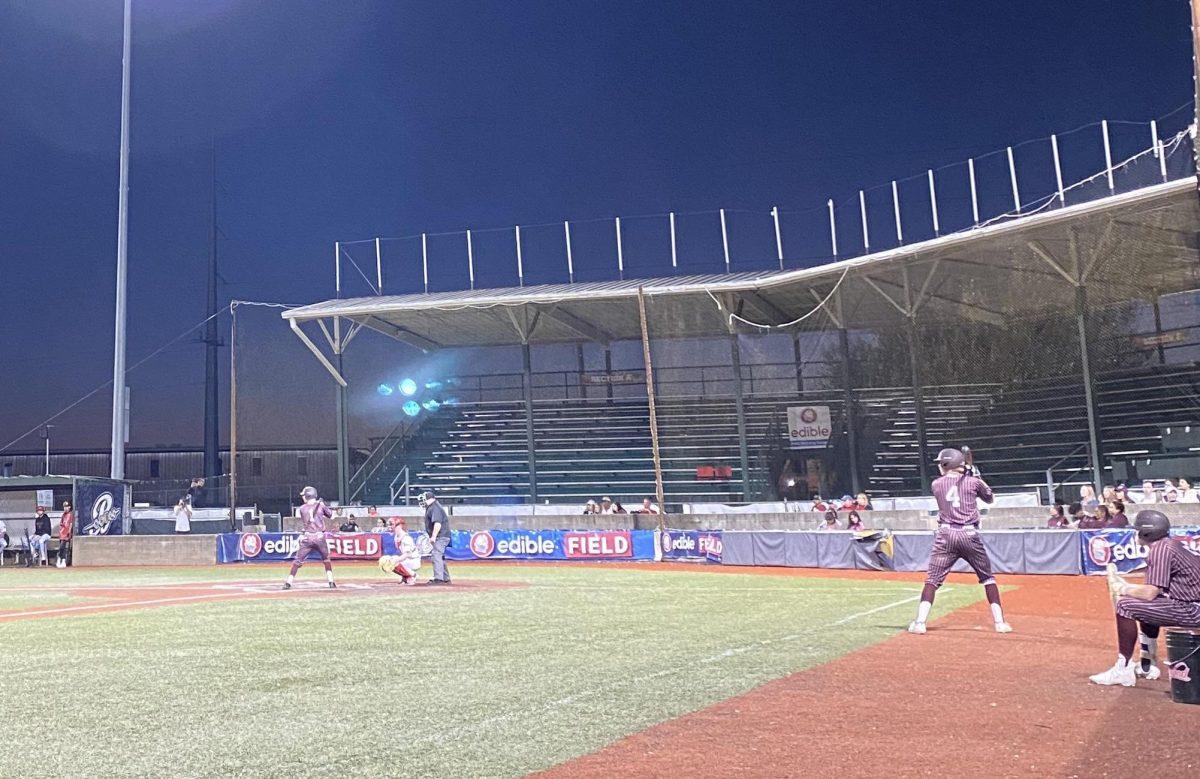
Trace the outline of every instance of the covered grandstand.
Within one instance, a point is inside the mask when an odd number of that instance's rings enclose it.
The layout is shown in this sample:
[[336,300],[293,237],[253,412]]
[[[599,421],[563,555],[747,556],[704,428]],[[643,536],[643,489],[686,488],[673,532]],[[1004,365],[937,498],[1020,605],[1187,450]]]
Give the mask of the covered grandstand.
[[[1149,158],[1160,182],[1114,189],[1110,163],[1107,192],[1074,204],[1061,193],[1041,206],[960,232],[904,245],[896,205],[898,246],[808,268],[335,299],[286,311],[283,317],[339,383],[339,446],[346,452],[344,379],[339,369],[348,343],[365,328],[426,352],[485,346],[522,348],[522,370],[515,384],[478,380],[456,402],[373,441],[371,458],[356,474],[342,467],[341,497],[390,504],[404,485],[433,486],[443,495],[477,502],[577,501],[607,493],[627,498],[655,494],[652,437],[658,436],[666,500],[738,502],[868,490],[876,494],[913,495],[926,492],[931,454],[944,445],[971,445],[994,486],[1055,491],[1060,485],[1200,474],[1192,440],[1170,433],[1200,428],[1200,309],[1197,305],[1200,210],[1188,139],[1183,136],[1187,171],[1168,173],[1162,143]],[[642,340],[639,290],[644,303],[657,400],[657,423],[651,424],[646,385],[626,372],[584,370],[549,381],[532,371],[531,350],[551,344],[595,344],[610,356],[613,343]],[[788,408],[827,407],[833,433],[816,448],[789,448]],[[660,369],[659,356],[673,349],[686,355],[669,370]]]

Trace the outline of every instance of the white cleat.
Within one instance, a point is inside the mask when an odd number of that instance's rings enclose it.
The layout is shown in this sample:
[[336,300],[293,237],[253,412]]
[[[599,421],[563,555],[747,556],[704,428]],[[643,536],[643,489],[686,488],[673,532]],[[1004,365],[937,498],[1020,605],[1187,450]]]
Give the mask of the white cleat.
[[1009,633],[1013,632],[1013,628],[1009,623],[1005,622],[999,622],[995,624],[995,631],[998,633]]
[[1135,674],[1137,677],[1141,677],[1149,681],[1153,681],[1159,679],[1161,676],[1161,669],[1156,665],[1151,665],[1149,669],[1144,671],[1143,670],[1140,663],[1135,665]]
[[1102,673],[1091,676],[1090,681],[1096,684],[1106,686],[1116,686],[1133,687],[1136,683],[1136,677],[1133,665],[1118,663],[1108,670]]
[[927,631],[925,622],[912,621],[907,629],[909,633],[921,635],[926,634]]

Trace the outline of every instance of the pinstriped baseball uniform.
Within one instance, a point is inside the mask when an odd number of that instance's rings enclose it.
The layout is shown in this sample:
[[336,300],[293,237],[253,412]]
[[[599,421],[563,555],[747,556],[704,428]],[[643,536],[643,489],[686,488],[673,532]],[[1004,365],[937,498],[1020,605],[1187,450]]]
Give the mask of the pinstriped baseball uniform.
[[930,555],[926,583],[939,588],[958,559],[964,559],[975,572],[981,584],[994,583],[991,563],[978,532],[979,518],[978,499],[990,504],[994,497],[991,489],[984,481],[976,476],[954,473],[941,476],[932,483],[932,491],[938,505],[938,527]]
[[1177,538],[1166,537],[1150,543],[1145,583],[1159,588],[1163,593],[1150,602],[1127,597],[1119,599],[1116,606],[1116,614],[1150,625],[1180,627],[1200,627],[1200,556],[1192,555]]

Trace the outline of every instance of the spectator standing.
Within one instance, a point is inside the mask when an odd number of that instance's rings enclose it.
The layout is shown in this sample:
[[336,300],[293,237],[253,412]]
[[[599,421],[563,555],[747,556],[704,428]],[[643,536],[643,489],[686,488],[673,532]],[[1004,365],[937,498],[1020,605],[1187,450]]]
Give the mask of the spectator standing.
[[9,544],[9,538],[6,526],[4,522],[0,519],[0,565],[3,565],[3,555]]
[[185,498],[190,507],[194,507],[198,506],[204,489],[205,481],[203,477],[196,477],[192,479]]
[[1122,528],[1129,527],[1129,522],[1125,512],[1125,504],[1122,500],[1118,499],[1113,501],[1113,511],[1108,522],[1107,527],[1114,528]]
[[830,510],[825,513],[824,522],[818,526],[818,530],[825,531],[838,529],[837,518],[837,511]]
[[860,531],[864,529],[864,525],[861,516],[857,510],[853,510],[849,512],[847,519],[847,529],[851,531]]
[[1070,523],[1064,513],[1064,508],[1062,504],[1053,504],[1047,524],[1047,528],[1066,528],[1070,527]]
[[1100,503],[1096,496],[1094,487],[1091,485],[1082,485],[1080,488],[1080,504],[1084,510],[1090,512],[1095,510]]
[[190,533],[190,520],[192,516],[192,510],[188,495],[180,498],[174,510],[174,517],[175,523],[174,530],[176,534],[186,534]]
[[43,565],[48,564],[46,546],[51,537],[52,524],[44,506],[38,506],[34,532],[30,539],[30,566],[39,563]]
[[71,544],[73,539],[74,523],[74,515],[71,502],[65,500],[62,504],[62,514],[59,525],[59,545],[56,566],[60,568],[68,567],[71,560]]

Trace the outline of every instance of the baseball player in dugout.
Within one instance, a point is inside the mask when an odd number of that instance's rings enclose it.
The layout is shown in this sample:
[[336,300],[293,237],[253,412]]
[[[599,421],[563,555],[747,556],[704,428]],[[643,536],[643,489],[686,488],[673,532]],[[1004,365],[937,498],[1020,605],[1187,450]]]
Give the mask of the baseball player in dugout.
[[942,474],[932,482],[932,491],[938,506],[938,525],[931,551],[926,581],[921,596],[917,617],[909,626],[909,633],[925,634],[927,621],[937,590],[941,587],[954,564],[961,558],[969,564],[984,588],[993,618],[996,633],[1009,633],[1013,628],[1004,620],[998,587],[992,572],[992,565],[979,534],[980,518],[978,500],[990,504],[994,497],[991,488],[980,478],[972,473],[965,454],[969,450],[965,447],[961,450],[948,448],[940,451],[935,462]]
[[[1127,583],[1110,562],[1108,569],[1108,586],[1115,606],[1118,650],[1117,662],[1108,670],[1090,677],[1092,682],[1100,685],[1133,687],[1140,676],[1150,680],[1160,678],[1161,671],[1155,662],[1159,632],[1162,627],[1200,628],[1200,558],[1187,551],[1182,542],[1170,536],[1170,522],[1164,514],[1156,510],[1143,510],[1137,514],[1134,523],[1139,543],[1149,548],[1144,584]],[[1134,663],[1134,651],[1140,648],[1140,659]]]

